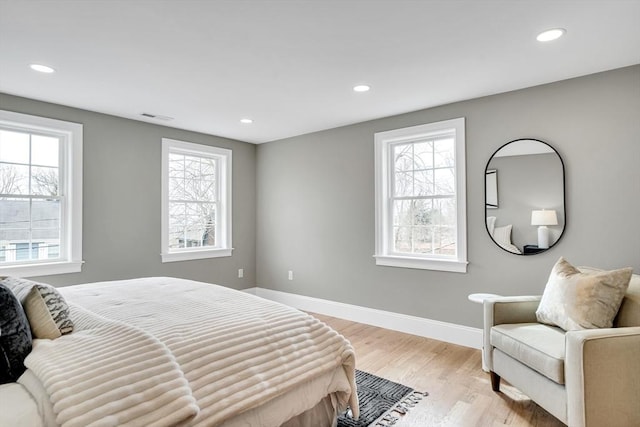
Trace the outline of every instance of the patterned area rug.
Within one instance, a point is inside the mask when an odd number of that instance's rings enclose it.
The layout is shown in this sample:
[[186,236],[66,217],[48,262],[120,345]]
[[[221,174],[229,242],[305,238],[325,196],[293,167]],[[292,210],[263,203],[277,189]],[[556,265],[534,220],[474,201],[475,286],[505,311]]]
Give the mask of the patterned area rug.
[[394,425],[402,415],[406,414],[410,409],[428,395],[427,393],[417,392],[414,389],[362,371],[356,370],[356,379],[360,409],[360,416],[358,421],[352,420],[350,411],[338,417],[338,427],[381,427]]

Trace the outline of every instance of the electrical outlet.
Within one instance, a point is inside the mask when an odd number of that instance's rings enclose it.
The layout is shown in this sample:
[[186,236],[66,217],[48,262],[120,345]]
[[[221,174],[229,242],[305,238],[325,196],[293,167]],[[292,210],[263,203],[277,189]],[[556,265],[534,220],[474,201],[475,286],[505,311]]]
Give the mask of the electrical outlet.
[[293,280],[293,272],[294,271],[290,270],[288,272],[288,280]]
[[238,278],[243,278],[244,276],[244,271],[242,268],[238,270]]

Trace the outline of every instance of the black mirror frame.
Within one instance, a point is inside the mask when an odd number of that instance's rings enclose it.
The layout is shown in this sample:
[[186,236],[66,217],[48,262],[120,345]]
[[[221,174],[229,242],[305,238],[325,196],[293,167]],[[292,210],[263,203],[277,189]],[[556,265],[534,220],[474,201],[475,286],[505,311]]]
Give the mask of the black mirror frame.
[[[520,256],[528,256],[535,255],[549,251],[552,248],[561,240],[565,233],[567,225],[566,183],[565,166],[562,157],[556,149],[547,142],[534,138],[518,138],[504,144],[493,152],[486,164],[484,172],[484,221],[485,229],[491,240],[502,250],[510,254]],[[563,197],[564,219],[564,225],[561,234],[555,242],[546,249],[533,253],[525,254],[524,251],[520,254],[515,253],[508,250],[497,243],[489,231],[487,223],[487,193],[486,176],[489,169],[489,165],[496,154],[503,148],[512,143],[523,140],[539,142],[547,146],[556,153],[561,164],[562,170],[562,183]]]

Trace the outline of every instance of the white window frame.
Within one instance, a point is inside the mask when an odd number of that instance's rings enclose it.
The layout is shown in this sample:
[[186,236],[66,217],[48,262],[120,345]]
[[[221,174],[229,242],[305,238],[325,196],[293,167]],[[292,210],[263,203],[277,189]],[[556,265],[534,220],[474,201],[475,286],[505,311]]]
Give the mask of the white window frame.
[[0,110],[0,128],[31,133],[40,133],[57,136],[60,140],[60,154],[59,177],[61,208],[60,260],[53,261],[45,260],[36,260],[0,266],[0,275],[22,277],[42,276],[80,272],[83,263],[82,256],[82,227],[83,139],[83,125],[76,123],[2,110]]
[[[232,256],[232,151],[228,149],[170,139],[162,138],[162,195],[161,218],[161,258],[163,263],[190,260]],[[173,153],[184,154],[199,157],[214,157],[219,161],[216,170],[216,181],[218,188],[217,212],[216,223],[216,246],[169,249],[169,156]]]
[[[376,265],[383,266],[446,271],[451,272],[466,273],[467,267],[466,198],[465,133],[465,118],[457,118],[444,121],[375,133],[375,255]],[[455,177],[456,199],[456,242],[457,256],[451,256],[424,254],[418,254],[394,253],[392,249],[393,221],[391,198],[392,191],[393,165],[392,147],[398,143],[418,142],[426,138],[430,138],[453,131],[455,135]]]

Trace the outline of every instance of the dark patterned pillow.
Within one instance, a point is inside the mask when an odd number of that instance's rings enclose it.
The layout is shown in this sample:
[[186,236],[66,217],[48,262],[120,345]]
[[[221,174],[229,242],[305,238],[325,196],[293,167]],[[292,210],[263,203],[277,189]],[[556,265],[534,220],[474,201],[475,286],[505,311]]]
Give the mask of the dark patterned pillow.
[[27,318],[19,301],[9,288],[0,283],[0,384],[11,382],[15,382],[21,374],[25,371],[24,360],[31,351],[32,347],[32,339]]
[[21,303],[27,316],[34,338],[39,338],[54,339],[73,331],[73,323],[69,314],[69,308],[66,302],[62,296],[54,287],[24,279],[8,277],[0,281],[11,289]]

